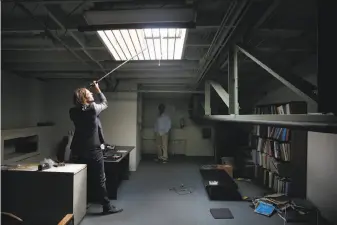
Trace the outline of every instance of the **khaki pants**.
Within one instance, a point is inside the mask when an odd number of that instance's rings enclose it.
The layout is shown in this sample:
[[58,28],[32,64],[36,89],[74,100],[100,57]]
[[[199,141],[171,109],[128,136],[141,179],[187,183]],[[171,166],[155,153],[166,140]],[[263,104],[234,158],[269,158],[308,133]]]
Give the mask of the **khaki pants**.
[[156,140],[157,148],[158,158],[161,159],[167,160],[168,158],[168,134],[161,135],[157,133],[156,136]]

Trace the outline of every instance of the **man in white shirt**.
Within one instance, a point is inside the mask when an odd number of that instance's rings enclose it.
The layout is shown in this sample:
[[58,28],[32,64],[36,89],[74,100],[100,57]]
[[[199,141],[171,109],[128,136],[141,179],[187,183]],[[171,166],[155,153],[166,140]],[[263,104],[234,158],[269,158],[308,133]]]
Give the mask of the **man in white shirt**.
[[171,119],[164,113],[165,111],[165,106],[161,103],[158,108],[159,112],[159,116],[158,117],[155,124],[154,129],[156,135],[156,139],[158,151],[158,159],[155,160],[157,161],[161,161],[165,164],[168,160],[168,144],[169,132],[171,128]]

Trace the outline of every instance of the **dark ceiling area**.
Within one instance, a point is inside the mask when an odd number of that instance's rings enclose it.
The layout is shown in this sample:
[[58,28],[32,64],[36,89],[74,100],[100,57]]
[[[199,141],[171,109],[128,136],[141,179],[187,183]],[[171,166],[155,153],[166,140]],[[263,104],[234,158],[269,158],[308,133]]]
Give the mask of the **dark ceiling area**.
[[[137,82],[145,88],[154,88],[194,90],[202,90],[204,81],[211,80],[218,82],[227,90],[228,81],[228,53],[236,44],[284,77],[307,84],[304,77],[309,73],[316,73],[316,50],[317,46],[316,29],[316,0],[273,0],[268,1],[228,0],[188,0],[184,1],[172,0],[145,1],[119,0],[112,1],[96,0],[79,1],[73,0],[55,0],[7,1],[3,0],[2,5],[2,30],[1,35],[2,69],[9,71],[24,77],[35,77],[42,80],[57,79],[93,79],[100,76],[122,63],[115,61],[97,35],[95,31],[78,32],[78,27],[88,25],[84,16],[85,12],[90,11],[138,10],[145,9],[167,9],[192,8],[195,12],[195,27],[187,30],[182,60],[162,60],[158,66],[158,61],[130,61],[113,74],[113,78],[120,80],[132,80]],[[238,52],[239,98],[241,105],[250,105],[267,92],[282,84],[243,53]],[[309,72],[295,72],[297,68],[306,64],[310,65]]]

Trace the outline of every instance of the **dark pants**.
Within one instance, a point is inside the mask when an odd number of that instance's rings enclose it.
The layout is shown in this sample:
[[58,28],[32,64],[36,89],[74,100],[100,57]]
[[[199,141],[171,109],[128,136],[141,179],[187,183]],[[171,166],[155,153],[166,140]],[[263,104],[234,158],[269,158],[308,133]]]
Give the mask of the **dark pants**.
[[[91,191],[95,191],[97,190],[99,195],[99,199],[104,209],[109,209],[112,207],[111,206],[106,187],[106,179],[104,167],[104,162],[103,155],[101,150],[97,150],[97,153],[95,150],[94,154],[89,154],[92,156],[79,157],[81,156],[73,156],[73,163],[80,164],[87,164],[87,170],[88,172],[87,177],[88,189],[88,193],[89,195]],[[93,186],[93,190],[91,189]]]

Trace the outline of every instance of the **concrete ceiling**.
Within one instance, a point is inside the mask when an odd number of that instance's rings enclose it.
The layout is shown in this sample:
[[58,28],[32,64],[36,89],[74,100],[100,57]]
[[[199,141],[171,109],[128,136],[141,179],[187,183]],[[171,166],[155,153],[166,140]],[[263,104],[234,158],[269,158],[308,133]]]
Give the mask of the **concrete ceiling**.
[[[196,13],[196,28],[188,30],[183,57],[182,61],[161,61],[159,66],[159,61],[131,61],[114,73],[114,78],[122,80],[133,80],[141,84],[151,84],[156,87],[193,89],[202,87],[204,79],[213,79],[227,86],[227,57],[228,45],[240,43],[252,50],[255,56],[268,65],[278,70],[290,71],[316,53],[315,6],[315,0],[280,0],[268,1],[194,0],[185,1],[173,0],[169,1],[161,0],[156,1],[144,0],[140,1],[124,0],[109,1],[105,0],[60,0],[56,1],[44,0],[17,1],[18,5],[10,1],[2,1],[2,30],[1,35],[2,69],[11,71],[22,76],[36,77],[43,80],[72,78],[85,79],[93,79],[102,75],[120,64],[113,59],[95,32],[79,32],[78,27],[87,24],[82,14],[87,10],[108,10],[154,8],[195,7]],[[249,96],[257,92],[254,83],[258,82],[262,87],[258,88],[260,94],[267,91],[267,85],[273,78],[248,58],[240,53],[239,60],[240,95]],[[240,15],[240,10],[247,10],[246,15]],[[236,3],[230,12],[232,2]],[[222,22],[227,15],[227,21]]]

